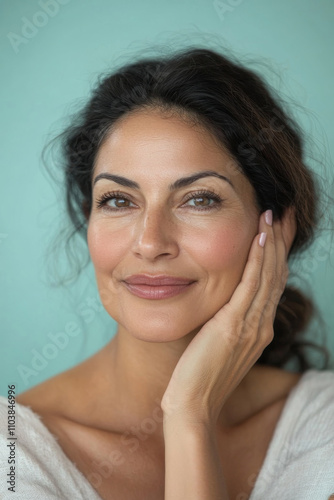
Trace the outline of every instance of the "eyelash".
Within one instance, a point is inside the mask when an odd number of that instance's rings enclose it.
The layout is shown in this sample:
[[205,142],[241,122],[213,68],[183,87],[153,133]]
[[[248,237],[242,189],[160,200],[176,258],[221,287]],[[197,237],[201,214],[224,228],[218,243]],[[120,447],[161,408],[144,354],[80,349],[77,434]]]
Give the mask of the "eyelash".
[[[211,191],[205,190],[201,190],[192,194],[184,201],[186,202],[190,200],[202,197],[212,198],[215,202],[213,205],[203,208],[193,207],[196,211],[207,211],[212,210],[219,209],[223,201],[223,199],[217,194]],[[96,204],[97,208],[99,209],[105,206],[107,202],[112,199],[120,199],[124,200],[131,201],[128,197],[119,191],[113,191],[104,194],[97,199]],[[109,207],[104,207],[109,211],[121,211],[130,209],[132,207],[118,207],[118,208],[107,206]]]

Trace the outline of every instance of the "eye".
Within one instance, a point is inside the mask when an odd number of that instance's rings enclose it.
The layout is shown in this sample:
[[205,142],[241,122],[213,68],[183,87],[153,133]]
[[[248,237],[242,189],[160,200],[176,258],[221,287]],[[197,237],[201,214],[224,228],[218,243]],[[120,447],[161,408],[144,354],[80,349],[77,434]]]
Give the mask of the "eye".
[[127,204],[128,202],[131,203],[131,202],[127,196],[118,191],[114,191],[116,192],[109,192],[104,194],[100,197],[98,199],[96,203],[97,208],[101,208],[106,205],[108,201],[112,200],[116,200],[116,203],[120,202],[120,205],[112,206],[109,203],[106,208],[109,210],[114,211],[118,211],[130,208]]
[[[184,203],[191,201],[199,200],[200,205],[188,205],[188,207],[192,208],[197,211],[205,211],[210,210],[219,209],[223,201],[223,199],[217,194],[211,191],[205,190],[201,190],[194,193],[190,193],[187,197]],[[132,208],[129,205],[131,202],[127,195],[125,195],[119,191],[113,191],[104,194],[97,199],[96,203],[96,207],[99,209],[105,206],[106,209],[112,211],[119,211],[126,210]],[[107,203],[112,201],[114,203],[113,207],[110,203]]]
[[[223,199],[217,194],[211,191],[206,190],[202,190],[195,193],[190,194],[186,201],[199,200],[203,204],[192,206],[195,210],[203,211],[208,210],[219,209],[223,201]],[[214,202],[210,204],[210,200]]]

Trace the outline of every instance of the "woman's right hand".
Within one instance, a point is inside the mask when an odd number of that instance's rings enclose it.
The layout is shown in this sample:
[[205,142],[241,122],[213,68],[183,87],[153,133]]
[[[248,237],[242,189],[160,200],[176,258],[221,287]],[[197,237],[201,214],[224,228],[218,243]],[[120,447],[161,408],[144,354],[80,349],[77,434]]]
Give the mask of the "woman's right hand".
[[261,215],[259,222],[259,233],[267,233],[264,247],[259,244],[261,236],[257,234],[253,241],[243,275],[230,300],[205,324],[188,345],[175,368],[162,400],[162,408],[166,417],[175,416],[194,422],[202,422],[210,426],[214,426],[226,400],[258,359],[267,345],[273,340],[273,324],[278,303],[284,290],[288,275],[287,255],[294,237],[296,227],[292,209],[286,211],[282,219],[272,222],[272,214],[268,211]]

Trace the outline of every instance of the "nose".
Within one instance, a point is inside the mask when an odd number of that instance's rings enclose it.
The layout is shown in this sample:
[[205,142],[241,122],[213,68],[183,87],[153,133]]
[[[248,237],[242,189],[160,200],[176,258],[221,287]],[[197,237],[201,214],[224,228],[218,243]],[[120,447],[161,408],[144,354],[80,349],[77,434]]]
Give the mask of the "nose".
[[157,208],[147,209],[144,215],[138,218],[135,224],[134,233],[134,240],[132,248],[135,255],[140,258],[150,260],[155,260],[159,257],[164,256],[170,258],[175,258],[179,252],[179,247],[177,241],[177,231],[171,215],[168,211],[162,207],[155,207]]

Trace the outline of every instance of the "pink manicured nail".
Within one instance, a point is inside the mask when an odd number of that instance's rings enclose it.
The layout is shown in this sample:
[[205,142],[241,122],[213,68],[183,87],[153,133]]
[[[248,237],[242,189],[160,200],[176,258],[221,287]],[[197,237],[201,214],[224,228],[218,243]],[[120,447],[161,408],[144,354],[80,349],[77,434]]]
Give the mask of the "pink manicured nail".
[[264,247],[266,239],[267,233],[263,232],[260,235],[259,241],[259,245],[263,247]]
[[272,210],[270,209],[265,212],[265,220],[268,225],[272,226],[273,216]]
[[272,226],[272,222],[273,218],[272,209],[271,211],[270,209],[265,212],[265,220],[268,225]]

